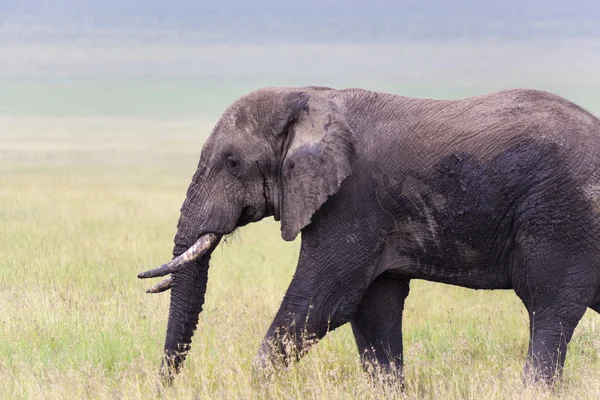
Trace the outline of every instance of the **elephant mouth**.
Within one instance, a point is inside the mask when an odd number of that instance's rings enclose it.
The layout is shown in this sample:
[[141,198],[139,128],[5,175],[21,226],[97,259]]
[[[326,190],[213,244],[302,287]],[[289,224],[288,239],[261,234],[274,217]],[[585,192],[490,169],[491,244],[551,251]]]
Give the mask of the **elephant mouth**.
[[244,226],[252,222],[255,222],[260,219],[256,214],[257,214],[255,210],[251,207],[245,207],[242,212],[240,216],[236,225],[238,227]]
[[[166,263],[156,268],[138,274],[138,278],[143,279],[165,276],[184,269],[189,266],[189,262],[197,259],[209,252],[217,246],[222,236],[214,233],[206,233],[201,236],[189,249],[177,257]],[[171,288],[172,279],[169,275],[169,277],[148,289],[147,293],[159,293]]]

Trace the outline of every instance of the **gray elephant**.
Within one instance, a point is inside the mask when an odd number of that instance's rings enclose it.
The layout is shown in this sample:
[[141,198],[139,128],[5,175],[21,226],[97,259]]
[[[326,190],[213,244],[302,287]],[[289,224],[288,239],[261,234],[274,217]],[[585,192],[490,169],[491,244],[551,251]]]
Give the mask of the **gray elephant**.
[[457,101],[424,100],[356,89],[339,90],[317,87],[259,89],[235,101],[223,114],[206,143],[182,207],[171,262],[138,276],[142,278],[172,275],[148,291],[172,290],[162,374],[169,382],[179,370],[190,345],[204,299],[210,255],[221,237],[248,223],[272,216],[281,223],[282,238],[289,241],[301,233],[301,248],[296,273],[258,352],[257,364],[264,367],[285,365],[301,356],[328,332],[350,321],[363,362],[402,376],[402,314],[411,279],[422,279],[477,289],[513,289],[523,302],[530,316],[530,342],[524,373],[544,382],[553,382],[563,368],[567,346],[575,328],[588,307],[600,312],[600,120],[576,105],[554,94],[533,90],[510,90]]

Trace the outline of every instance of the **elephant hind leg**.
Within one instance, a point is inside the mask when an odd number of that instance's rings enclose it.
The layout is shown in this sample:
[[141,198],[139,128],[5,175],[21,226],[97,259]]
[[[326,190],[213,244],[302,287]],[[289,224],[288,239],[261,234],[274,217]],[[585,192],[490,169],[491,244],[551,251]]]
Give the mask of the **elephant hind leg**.
[[351,321],[352,327],[365,372],[372,372],[379,370],[393,375],[402,376],[403,351],[402,334],[402,316],[405,299],[409,292],[409,280],[380,276],[371,283]]
[[559,242],[539,239],[524,253],[528,255],[518,270],[526,277],[514,289],[527,307],[530,319],[530,339],[527,362],[524,369],[525,378],[552,384],[562,373],[568,344],[576,327],[590,304],[594,304],[599,277],[592,266],[595,265],[594,257],[590,256],[592,252],[573,254],[572,250],[565,246],[561,247]]
[[593,300],[591,306],[590,304],[589,308],[599,313],[600,315],[600,288],[599,288],[596,293],[595,299]]
[[525,378],[537,381],[541,381],[551,384],[562,374],[568,345],[572,337],[574,330],[585,311],[585,307],[581,306],[572,308],[573,314],[567,317],[559,314],[559,310],[565,307],[563,305],[558,306],[545,310],[546,315],[542,315],[538,317],[536,312],[530,312],[530,341],[527,361],[524,368]]
[[599,313],[600,313],[600,301],[598,301],[598,302],[590,306],[591,309]]

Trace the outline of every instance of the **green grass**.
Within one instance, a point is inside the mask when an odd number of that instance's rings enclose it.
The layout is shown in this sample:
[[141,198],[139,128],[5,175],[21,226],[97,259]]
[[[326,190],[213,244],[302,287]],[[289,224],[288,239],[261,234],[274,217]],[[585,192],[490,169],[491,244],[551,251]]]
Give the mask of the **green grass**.
[[[136,274],[169,259],[179,208],[196,164],[202,142],[211,129],[211,122],[130,119],[25,117],[0,117],[0,398],[110,398],[143,399],[156,397],[156,375],[165,334],[169,294],[149,295],[143,292],[150,283],[137,280]],[[256,380],[251,371],[252,358],[277,309],[294,271],[299,242],[283,242],[276,223],[270,219],[241,229],[214,253],[205,305],[186,366],[172,388],[163,393],[165,398],[397,398],[600,398],[600,315],[587,312],[571,343],[564,380],[554,393],[521,384],[521,370],[526,352],[528,321],[519,299],[510,291],[476,291],[419,281],[413,282],[406,306],[404,329],[406,365],[406,392],[369,382],[362,372],[351,331],[347,325],[327,336],[300,363],[268,380]]]

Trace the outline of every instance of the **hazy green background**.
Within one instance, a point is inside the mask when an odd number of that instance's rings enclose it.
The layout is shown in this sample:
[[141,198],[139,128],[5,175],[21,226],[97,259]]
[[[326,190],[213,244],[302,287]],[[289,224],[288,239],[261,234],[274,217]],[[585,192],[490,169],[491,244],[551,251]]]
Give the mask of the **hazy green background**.
[[360,87],[422,97],[457,98],[510,87],[531,87],[555,91],[593,110],[599,110],[600,66],[600,3],[592,0],[565,1],[545,0],[488,2],[427,0],[423,1],[375,1],[309,0],[297,2],[231,0],[211,1],[105,0],[1,0],[0,5],[0,115],[91,116],[127,116],[161,118],[216,118],[234,98],[259,86],[317,84],[338,87]]
[[509,42],[497,39],[480,41],[427,41],[399,44],[355,45],[351,44],[255,45],[170,46],[163,44],[145,46],[88,48],[73,44],[48,45],[40,44],[23,44],[0,47],[0,114],[27,115],[128,116],[160,118],[205,117],[215,118],[237,97],[260,86],[317,84],[338,87],[359,87],[419,97],[458,98],[513,87],[530,87],[553,91],[596,111],[600,86],[600,47],[597,41],[589,39],[555,41]]

